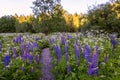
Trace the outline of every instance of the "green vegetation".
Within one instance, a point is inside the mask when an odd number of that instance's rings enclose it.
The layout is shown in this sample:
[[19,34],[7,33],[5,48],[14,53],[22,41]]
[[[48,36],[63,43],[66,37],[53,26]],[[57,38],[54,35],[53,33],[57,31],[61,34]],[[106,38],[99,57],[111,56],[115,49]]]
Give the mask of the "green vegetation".
[[[78,13],[72,14],[68,13],[67,11],[63,9],[61,5],[59,0],[54,1],[50,0],[48,1],[44,0],[40,0],[43,1],[42,4],[36,0],[37,1],[33,1],[33,5],[34,5],[32,8],[34,15],[30,15],[26,16],[22,15],[18,16],[17,14],[13,15],[9,15],[3,16],[0,18],[0,31],[1,33],[6,32],[6,33],[9,32],[28,32],[35,33],[42,32],[47,34],[53,32],[72,32],[81,31],[83,32],[87,30],[103,30],[104,32],[106,31],[110,33],[112,32],[116,32],[119,33],[120,29],[119,22],[120,24],[120,11],[119,9],[120,5],[120,1],[118,0],[114,0],[110,2],[108,2],[104,4],[102,4],[95,6],[90,7],[87,14],[81,14],[83,13],[77,14]],[[39,6],[40,5],[42,6]]]

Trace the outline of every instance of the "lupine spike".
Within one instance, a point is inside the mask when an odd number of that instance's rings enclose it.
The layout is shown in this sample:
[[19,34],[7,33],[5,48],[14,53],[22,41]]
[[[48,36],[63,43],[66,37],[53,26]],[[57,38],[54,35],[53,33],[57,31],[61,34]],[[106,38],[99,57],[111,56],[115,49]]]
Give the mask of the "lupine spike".
[[24,53],[25,48],[24,50],[25,47],[24,44],[21,44],[20,47],[21,55],[25,54]]
[[32,54],[29,54],[28,57],[29,62],[31,65],[33,58]]
[[67,73],[69,74],[71,72],[71,68],[69,63],[68,62],[66,68],[67,66]]
[[116,46],[117,42],[115,39],[115,35],[113,33],[111,36],[111,42],[112,46],[112,50],[113,52]]
[[57,45],[53,48],[55,48],[56,55],[58,62],[60,61],[62,56],[61,49],[59,45]]
[[62,45],[65,45],[66,41],[65,37],[62,35],[61,38]]
[[80,50],[78,46],[77,45],[76,43],[74,46],[74,48],[75,56],[77,65],[80,65]]
[[49,39],[50,44],[53,44],[54,42],[54,38],[50,38],[50,41]]
[[5,66],[9,65],[10,61],[10,54],[6,54],[8,55],[5,55],[3,59],[4,63],[4,67],[7,67]]
[[107,63],[108,59],[108,55],[106,53],[104,57],[104,62]]
[[26,58],[27,60],[27,56],[29,55],[29,46],[30,45],[26,44]]
[[35,58],[36,63],[39,63],[39,55],[37,54],[36,53]]
[[98,46],[96,46],[94,50],[94,52],[92,56],[92,62],[88,64],[88,73],[89,75],[93,75],[97,76],[98,74]]
[[91,49],[90,48],[86,43],[85,48],[85,53],[86,63],[90,62],[90,57]]
[[65,46],[65,57],[67,63],[68,61],[68,43],[66,43]]

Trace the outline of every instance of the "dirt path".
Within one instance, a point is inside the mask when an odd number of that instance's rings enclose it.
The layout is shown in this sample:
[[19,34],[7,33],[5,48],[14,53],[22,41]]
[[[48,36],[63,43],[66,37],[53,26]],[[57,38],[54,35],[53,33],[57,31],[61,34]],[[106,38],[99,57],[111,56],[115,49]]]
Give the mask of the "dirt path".
[[52,64],[52,56],[51,56],[49,48],[46,48],[42,50],[42,55],[41,53],[42,57],[41,59],[42,69],[42,78],[39,80],[54,80],[53,74],[51,72],[52,66],[51,62]]

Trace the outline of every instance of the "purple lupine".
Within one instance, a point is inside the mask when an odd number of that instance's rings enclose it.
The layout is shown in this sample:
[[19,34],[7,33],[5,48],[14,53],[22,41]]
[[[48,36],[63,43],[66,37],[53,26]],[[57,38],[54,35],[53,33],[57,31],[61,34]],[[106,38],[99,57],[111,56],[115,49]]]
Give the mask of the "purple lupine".
[[69,57],[68,52],[69,54],[68,49],[68,43],[66,41],[65,46],[65,58],[67,65],[66,66],[68,75],[71,71],[71,68],[68,62]]
[[98,46],[96,46],[94,50],[94,52],[92,56],[92,62],[88,64],[88,73],[89,75],[93,75],[97,76],[98,74]]
[[23,55],[22,53],[22,57],[23,61],[26,61],[27,59],[25,52]]
[[53,44],[54,42],[54,38],[50,38],[50,41],[49,39],[50,44]]
[[26,44],[26,55],[30,54],[29,53],[29,44]]
[[91,51],[90,47],[86,44],[85,45],[85,53],[86,63],[90,62],[90,55]]
[[28,57],[27,55],[30,65],[32,63],[33,59],[33,58],[32,54],[28,54]]
[[88,75],[91,76],[92,76],[93,73],[92,64],[91,62],[88,62]]
[[115,35],[113,33],[111,36],[111,42],[112,46],[112,50],[113,52],[116,46],[117,42],[115,39]]
[[106,53],[104,57],[104,62],[106,63],[108,60],[108,55]]
[[34,49],[37,48],[38,48],[38,46],[37,42],[33,42],[30,47],[31,47],[32,52],[34,52]]
[[60,61],[62,56],[61,49],[59,45],[56,45],[55,48],[56,55],[58,62]]
[[26,44],[25,49],[25,53],[23,54],[22,55],[23,60],[26,61],[28,57],[29,53],[29,46],[30,45]]
[[22,35],[19,35],[17,38],[13,39],[13,42],[15,42],[19,44],[23,43],[24,39],[23,41]]
[[35,37],[35,41],[37,41],[41,39],[37,37],[36,39]]
[[22,56],[24,54],[25,46],[26,45],[22,44],[20,46],[20,50]]
[[71,39],[73,37],[71,35],[67,34],[67,39]]
[[35,58],[36,63],[40,63],[39,62],[40,58],[39,60],[39,55],[37,54],[36,53]]
[[5,66],[9,65],[10,61],[10,54],[6,54],[8,55],[5,55],[3,59],[4,63],[4,67],[7,67]]
[[16,52],[16,48],[13,48],[13,57],[16,58],[17,56]]
[[79,66],[80,64],[80,52],[79,45],[78,47],[76,43],[74,46],[74,48],[75,56],[77,65]]
[[65,45],[66,41],[65,36],[62,35],[61,38],[62,45]]
[[2,43],[0,43],[0,54],[2,51]]
[[67,70],[68,75],[71,71],[71,68],[69,63],[68,62],[66,67],[67,69]]
[[65,48],[65,57],[67,63],[68,61],[68,43],[66,41]]
[[92,65],[93,73],[94,75],[98,75],[98,46],[96,46],[94,52],[92,56]]

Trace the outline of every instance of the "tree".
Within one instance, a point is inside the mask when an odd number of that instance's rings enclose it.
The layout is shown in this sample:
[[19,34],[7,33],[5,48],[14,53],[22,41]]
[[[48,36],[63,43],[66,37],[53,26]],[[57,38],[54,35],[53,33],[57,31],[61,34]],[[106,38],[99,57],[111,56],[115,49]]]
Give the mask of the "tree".
[[60,31],[59,32],[65,31],[63,32],[67,31],[66,27],[66,23],[65,20],[63,16],[64,12],[63,7],[62,9],[61,5],[57,4],[53,9],[51,14],[50,25],[50,29],[54,32]]
[[6,16],[4,16],[0,18],[0,33],[4,33],[5,31],[5,33],[10,32],[15,32],[15,21],[16,21],[15,17],[14,17],[10,15]]
[[16,13],[14,17],[16,18],[15,26],[16,30],[16,32],[35,32],[34,28],[33,27],[34,23],[33,25],[34,20],[34,16],[32,15],[26,16],[22,15],[18,16]]
[[119,27],[120,19],[120,1],[116,1],[118,0],[114,1],[116,2],[110,3],[109,2],[105,4],[101,4],[97,6],[93,7],[93,9],[90,9],[88,12],[88,17],[87,15],[89,23],[89,28],[93,29],[97,29],[100,30],[101,29],[108,32],[119,32],[120,30],[120,25]]
[[[37,20],[40,20],[38,18],[40,17],[41,18],[41,22],[42,22],[40,26],[38,27],[40,31],[46,33],[46,34],[49,33],[49,23],[51,14],[53,9],[56,5],[60,3],[60,0],[35,0],[37,1],[33,1],[33,3],[34,7],[32,7],[34,15],[35,15]],[[38,21],[37,23],[39,23]]]

